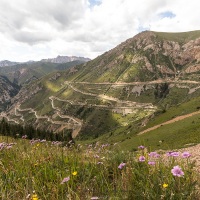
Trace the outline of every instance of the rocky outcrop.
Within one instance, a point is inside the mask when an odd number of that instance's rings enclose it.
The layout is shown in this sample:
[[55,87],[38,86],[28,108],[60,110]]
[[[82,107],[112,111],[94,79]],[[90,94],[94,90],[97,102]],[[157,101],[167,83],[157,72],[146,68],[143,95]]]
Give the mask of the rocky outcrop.
[[0,61],[0,67],[14,66],[15,65],[20,64],[17,62],[13,62],[6,60],[2,60],[4,61]]
[[9,106],[11,102],[13,97],[19,92],[20,87],[17,85],[10,82],[6,77],[2,76],[0,76],[0,111],[6,110],[7,106]]
[[87,62],[91,60],[88,58],[81,57],[71,56],[58,56],[55,58],[42,59],[41,62],[45,62],[56,63],[65,63],[80,60],[78,61],[82,61]]

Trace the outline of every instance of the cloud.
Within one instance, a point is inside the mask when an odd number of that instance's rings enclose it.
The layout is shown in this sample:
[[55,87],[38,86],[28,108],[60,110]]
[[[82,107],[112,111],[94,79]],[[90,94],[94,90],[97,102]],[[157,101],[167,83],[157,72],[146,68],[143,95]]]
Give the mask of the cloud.
[[84,56],[93,58],[116,46],[125,40],[144,30],[166,31],[171,31],[175,32],[182,31],[187,31],[196,29],[200,29],[200,13],[198,9],[200,6],[199,0],[191,0],[188,4],[188,0],[150,0],[67,0],[58,0],[54,1],[44,0],[16,0],[1,0],[0,3],[1,10],[0,15],[0,43],[4,45],[0,52],[0,60],[6,59],[15,60],[22,59],[20,60],[32,59],[37,60],[42,57],[50,57],[60,55],[71,55]]
[[36,32],[28,31],[18,31],[13,34],[13,38],[20,42],[27,43],[31,45],[37,44],[43,42],[51,41],[53,38],[50,34],[42,33],[44,32],[34,31]]

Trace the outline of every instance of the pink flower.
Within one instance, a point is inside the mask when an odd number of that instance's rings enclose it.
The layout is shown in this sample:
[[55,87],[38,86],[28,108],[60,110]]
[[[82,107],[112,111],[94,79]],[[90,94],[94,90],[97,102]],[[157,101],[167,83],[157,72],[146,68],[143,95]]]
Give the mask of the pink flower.
[[154,161],[149,161],[148,164],[151,165],[155,165],[157,163]]
[[179,166],[174,166],[172,170],[171,169],[171,173],[175,176],[179,176],[178,177],[184,176],[184,172],[182,170]]
[[149,156],[155,158],[159,158],[161,156],[156,152],[151,152],[150,151]]
[[192,155],[188,152],[183,152],[182,155],[183,158],[188,158]]
[[140,162],[144,162],[145,161],[145,157],[144,156],[140,156],[139,159]]
[[168,151],[167,156],[175,157],[178,157],[179,156],[179,152],[169,152]]
[[122,162],[118,167],[120,169],[121,169],[127,164]]
[[142,145],[141,145],[137,147],[139,148],[137,149],[144,149],[146,147]]
[[65,184],[64,183],[69,181],[70,179],[70,177],[66,177],[62,180],[61,184]]

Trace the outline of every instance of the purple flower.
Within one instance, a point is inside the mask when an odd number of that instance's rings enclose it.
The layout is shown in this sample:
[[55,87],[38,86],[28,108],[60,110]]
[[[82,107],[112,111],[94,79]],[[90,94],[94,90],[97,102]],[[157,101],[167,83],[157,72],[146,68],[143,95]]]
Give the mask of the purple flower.
[[145,157],[144,156],[140,156],[139,159],[140,162],[144,162],[145,161]]
[[183,158],[188,158],[192,155],[188,152],[183,152],[182,155]]
[[6,149],[8,149],[12,148],[12,145],[7,145]]
[[148,164],[151,165],[155,165],[157,163],[154,161],[149,161]]
[[125,163],[121,162],[123,163],[119,163],[121,164],[117,167],[120,169],[121,169],[127,164]]
[[70,179],[70,177],[66,177],[62,180],[61,184],[65,184],[64,183],[69,181]]
[[165,155],[173,157],[178,157],[179,156],[179,152],[169,152]]
[[144,149],[146,147],[142,145],[141,145],[137,147],[139,148],[137,149]]
[[98,200],[100,198],[98,197],[91,197],[91,200]]
[[150,151],[149,156],[155,158],[159,158],[161,156],[156,152],[151,152]]
[[179,155],[179,152],[173,152],[172,151],[171,156],[176,157],[180,156]]
[[184,172],[182,170],[179,166],[174,166],[172,170],[171,169],[171,173],[175,176],[179,176],[178,177],[184,176]]
[[25,135],[24,135],[23,134],[22,139],[25,139],[29,136]]
[[99,162],[96,164],[100,165],[98,164],[103,164],[103,162]]
[[95,156],[94,154],[94,158],[98,158],[100,157],[96,154]]

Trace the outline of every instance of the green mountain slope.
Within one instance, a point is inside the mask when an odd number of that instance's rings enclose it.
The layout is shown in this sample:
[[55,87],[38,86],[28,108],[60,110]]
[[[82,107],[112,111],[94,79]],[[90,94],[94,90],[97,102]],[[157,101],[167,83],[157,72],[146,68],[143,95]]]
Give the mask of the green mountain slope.
[[[162,33],[145,31],[139,34],[93,60],[85,64],[73,67],[65,71],[52,73],[45,76],[43,78],[23,87],[19,94],[12,100],[14,102],[7,112],[7,116],[10,120],[13,119],[20,123],[28,123],[32,124],[38,128],[46,128],[54,131],[71,130],[73,137],[78,137],[80,139],[96,141],[100,139],[112,142],[121,142],[122,146],[126,147],[130,149],[131,144],[136,144],[150,140],[143,139],[143,135],[137,137],[137,133],[147,128],[169,120],[173,117],[190,113],[195,111],[199,105],[194,104],[200,96],[200,84],[199,80],[200,76],[200,31],[196,31],[184,33]],[[197,126],[191,126],[192,128],[187,130],[193,131],[197,137],[196,141],[199,141],[196,130]],[[178,131],[178,125],[172,133],[175,138]],[[155,147],[157,143],[151,142],[149,144]],[[159,134],[157,138],[160,140],[168,140],[160,138]],[[184,140],[186,143],[190,140]],[[156,130],[153,131],[157,134]]]
[[60,63],[42,62],[38,62],[24,63],[11,66],[1,67],[0,70],[0,74],[4,75],[5,76],[12,82],[14,82],[18,84],[26,84],[32,81],[40,78],[43,76],[56,71],[65,70],[71,67],[84,63],[84,61],[76,60],[77,61],[73,61],[65,63]]

